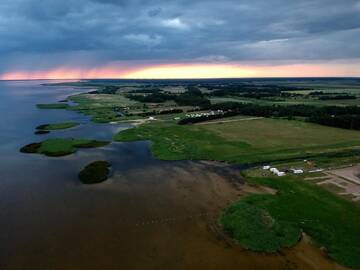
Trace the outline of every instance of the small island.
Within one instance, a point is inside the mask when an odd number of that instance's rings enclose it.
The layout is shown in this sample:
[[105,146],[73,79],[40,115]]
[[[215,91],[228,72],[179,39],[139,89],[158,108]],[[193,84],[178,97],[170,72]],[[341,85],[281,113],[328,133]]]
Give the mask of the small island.
[[36,104],[37,108],[42,109],[65,109],[70,106],[66,103],[50,103],[48,104]]
[[20,149],[20,152],[25,153],[36,153],[54,157],[63,156],[69,155],[76,152],[80,148],[88,148],[101,147],[110,143],[106,141],[102,141],[86,139],[61,138],[52,138],[41,142],[32,143],[25,146]]
[[74,127],[79,125],[79,123],[75,122],[65,122],[61,123],[45,124],[36,127],[36,130],[40,131],[44,131],[57,130],[66,129]]
[[96,161],[89,164],[82,169],[79,174],[79,178],[82,183],[87,184],[94,184],[99,183],[104,181],[108,178],[110,171],[111,164],[109,162],[105,161]]
[[34,133],[34,134],[39,135],[49,134],[51,132],[48,130],[36,130]]

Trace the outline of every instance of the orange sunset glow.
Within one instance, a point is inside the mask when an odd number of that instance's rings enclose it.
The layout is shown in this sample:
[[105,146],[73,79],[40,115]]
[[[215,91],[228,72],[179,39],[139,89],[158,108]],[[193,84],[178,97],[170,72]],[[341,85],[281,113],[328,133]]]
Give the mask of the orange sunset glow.
[[48,70],[38,71],[14,71],[0,74],[0,80],[58,79],[107,79],[111,78],[126,79],[181,79],[204,78],[236,78],[259,77],[305,77],[360,76],[360,64],[355,63],[339,64],[333,64],[304,64],[282,65],[271,66],[259,65],[219,64],[169,64],[149,66],[143,66],[135,68],[131,68],[118,66],[112,66],[100,67],[92,69],[84,69],[65,67]]

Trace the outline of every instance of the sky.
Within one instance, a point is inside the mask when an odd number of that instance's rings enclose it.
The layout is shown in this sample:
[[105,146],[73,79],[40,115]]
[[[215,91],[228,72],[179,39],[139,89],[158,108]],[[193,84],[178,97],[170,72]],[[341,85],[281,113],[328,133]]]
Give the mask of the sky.
[[360,0],[185,0],[181,1],[161,0],[119,0],[0,0],[0,79],[131,78],[192,78],[259,77],[360,76]]

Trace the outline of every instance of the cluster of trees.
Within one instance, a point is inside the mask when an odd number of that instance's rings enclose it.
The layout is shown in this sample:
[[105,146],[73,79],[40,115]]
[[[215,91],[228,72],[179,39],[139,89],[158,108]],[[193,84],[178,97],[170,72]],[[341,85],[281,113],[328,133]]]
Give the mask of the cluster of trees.
[[163,92],[154,92],[150,94],[146,95],[141,95],[127,94],[126,96],[131,99],[141,102],[148,103],[160,103],[171,100],[175,101],[178,105],[183,106],[192,106],[204,108],[210,106],[210,101],[203,94],[199,89],[193,86],[189,86],[186,92],[179,94],[175,94]]
[[357,97],[353,95],[349,95],[345,94],[346,95],[323,95],[319,97],[319,100],[347,100],[356,99]]
[[88,92],[88,94],[116,94],[116,93],[120,88],[121,87],[110,85],[108,86],[106,86],[99,90],[96,90]]
[[167,114],[174,114],[181,113],[185,112],[181,109],[170,109],[168,110],[161,110],[158,114],[162,115]]
[[196,87],[192,86],[189,86],[186,92],[182,93],[176,97],[175,101],[178,105],[183,106],[191,106],[205,108],[209,107],[211,103],[209,99],[205,97],[201,90]]
[[314,96],[318,97],[319,100],[341,100],[356,99],[357,97],[353,95],[346,94],[337,92],[329,92],[319,91],[316,91],[309,93],[308,96]]
[[211,96],[219,97],[228,96],[240,96],[251,95],[247,97],[255,97],[259,95],[266,96],[276,96],[280,95],[281,92],[276,89],[257,89],[246,87],[242,87],[240,88],[228,88],[215,90],[210,93]]
[[117,86],[109,85],[104,87],[100,90],[96,91],[92,91],[91,93],[96,94],[116,94],[116,93],[119,89],[119,87]]
[[308,94],[310,96],[314,96],[329,95],[341,95],[345,93],[337,92],[331,92],[317,91],[313,91]]
[[127,94],[126,97],[130,98],[130,99],[145,103],[162,103],[170,100],[174,100],[176,97],[177,96],[172,94],[159,92],[155,92],[147,95],[141,95]]
[[351,115],[347,114],[343,115],[338,115],[320,114],[316,114],[309,117],[308,119],[311,123],[312,122],[324,125],[343,128],[346,129],[351,129],[360,130],[360,115]]
[[[286,106],[276,105],[261,105],[246,103],[227,102],[211,105],[208,109],[215,110],[222,110],[226,113],[214,116],[214,118],[221,118],[236,115],[245,115],[267,117],[284,117],[291,118],[297,116],[306,117],[307,121],[308,121],[324,125],[348,129],[360,129],[360,107],[354,106],[343,107],[335,106],[319,107],[307,105],[290,105]],[[179,124],[193,123],[211,120],[209,117],[196,117],[198,118],[184,119]]]
[[248,103],[225,102],[227,103],[222,103],[211,105],[210,109],[214,110],[233,111],[239,114],[254,116],[269,117],[281,117],[298,116],[302,116],[306,117],[312,115],[317,109],[316,107],[307,105],[293,105],[289,106],[271,105],[261,105]]
[[323,95],[326,93],[322,91],[314,91],[312,92],[311,92],[307,95],[312,96],[318,96]]
[[138,94],[140,93],[145,94],[149,94],[159,92],[162,90],[158,88],[144,88],[142,89],[138,89],[129,91],[126,93],[133,94]]
[[[152,116],[157,115],[174,114],[181,113],[185,112],[181,109],[168,109],[170,110],[155,111],[155,110],[147,112],[142,112],[144,113],[135,114],[138,116]],[[134,116],[134,114],[127,114],[127,116]]]
[[230,96],[238,96],[248,98],[253,98],[258,99],[276,97],[292,97],[301,96],[301,94],[285,92],[285,91],[294,90],[294,88],[272,85],[260,85],[262,86],[254,85],[252,86],[246,85],[242,86],[224,86],[219,89],[213,91],[208,95],[217,97]]
[[291,87],[287,86],[272,84],[261,84],[248,82],[246,83],[231,84],[209,85],[202,85],[202,87],[206,87],[208,90],[221,91],[230,93],[249,92],[278,92],[296,90],[300,91],[301,90],[313,90],[311,89],[306,87],[302,87],[292,86]]

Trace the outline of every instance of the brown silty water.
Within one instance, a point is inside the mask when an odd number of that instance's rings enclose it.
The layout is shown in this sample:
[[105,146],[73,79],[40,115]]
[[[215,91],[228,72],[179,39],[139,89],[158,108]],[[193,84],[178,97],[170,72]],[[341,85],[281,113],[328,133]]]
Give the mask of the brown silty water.
[[[44,221],[48,229],[38,228],[25,238],[17,241],[16,254],[10,254],[7,260],[6,269],[160,269],[344,269],[327,258],[322,252],[307,241],[301,241],[297,247],[277,254],[268,255],[247,251],[236,245],[224,237],[216,222],[221,210],[228,204],[248,192],[264,192],[263,189],[244,185],[238,170],[226,166],[222,164],[199,162],[167,162],[159,166],[150,166],[134,168],[125,172],[116,172],[108,182],[94,186],[77,186],[80,205],[67,205],[66,199],[58,214],[62,217],[60,222]],[[56,218],[49,213],[41,213],[48,219]],[[69,201],[75,200],[70,196]]]

